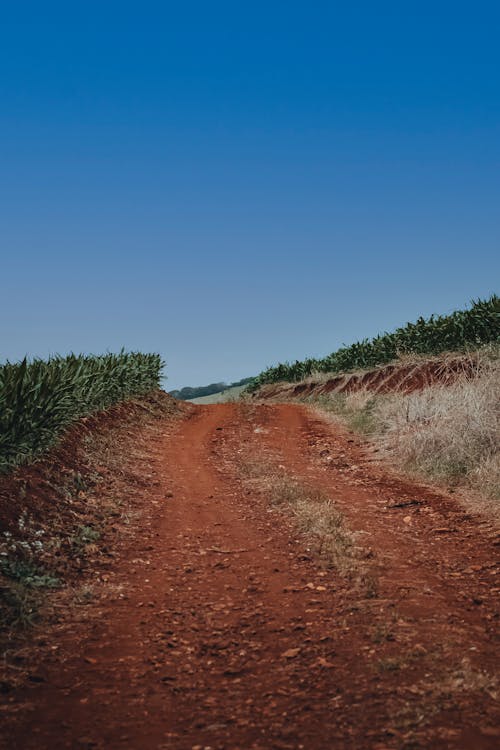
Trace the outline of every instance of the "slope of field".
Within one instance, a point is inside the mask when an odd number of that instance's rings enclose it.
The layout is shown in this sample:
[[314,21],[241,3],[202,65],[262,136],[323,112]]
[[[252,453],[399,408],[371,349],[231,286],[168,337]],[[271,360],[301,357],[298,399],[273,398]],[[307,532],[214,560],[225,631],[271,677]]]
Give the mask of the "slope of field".
[[414,323],[408,323],[392,332],[379,335],[370,340],[366,339],[341,348],[322,359],[311,358],[293,363],[282,363],[267,369],[255,378],[249,388],[254,391],[265,384],[283,382],[298,382],[318,372],[331,373],[346,373],[353,370],[366,369],[390,363],[403,355],[434,355],[449,352],[467,352],[489,344],[500,344],[500,298],[495,294],[486,300],[478,300],[472,303],[469,309],[457,311],[445,316],[432,316],[428,319],[420,318]]
[[240,385],[225,390],[221,392],[193,399],[189,399],[188,403],[199,404],[210,404],[223,403],[238,399],[242,392],[246,389],[246,385]]
[[413,358],[368,370],[331,376],[317,373],[298,383],[281,382],[262,386],[251,394],[256,399],[275,399],[302,398],[314,396],[320,397],[327,394],[342,393],[351,393],[365,389],[374,393],[387,393],[392,392],[411,393],[437,383],[450,384],[463,375],[473,377],[478,371],[478,356],[457,354],[441,358]]
[[189,387],[191,386],[184,387],[180,389],[176,389],[169,391],[169,395],[179,400],[192,401],[196,401],[204,397],[222,393],[230,389],[240,386],[246,386],[254,380],[251,376],[232,383],[220,382],[212,383],[205,386]]
[[295,400],[309,404],[368,437],[398,467],[428,479],[474,490],[480,495],[474,500],[495,517],[500,517],[500,415],[498,407],[500,402],[500,362],[498,348],[488,347],[469,355],[449,355],[444,358],[407,358],[401,362],[367,371],[331,377],[325,374],[309,378],[300,383],[280,383],[263,386],[253,394],[254,399],[280,401]]
[[61,435],[59,443],[40,459],[28,466],[18,467],[6,475],[0,475],[0,650],[6,638],[12,637],[9,647],[13,648],[16,631],[39,623],[51,616],[50,591],[68,592],[72,586],[78,586],[81,576],[92,571],[95,558],[101,559],[101,540],[110,529],[117,528],[123,533],[123,520],[132,510],[126,495],[133,486],[139,494],[141,486],[148,486],[148,457],[141,452],[141,443],[154,438],[160,423],[164,432],[194,407],[176,401],[160,390],[140,398],[124,402],[76,422]]
[[496,556],[500,539],[491,525],[464,512],[453,496],[399,477],[376,460],[375,454],[355,437],[297,404],[238,403],[189,408],[181,421],[152,423],[142,435],[134,433],[134,445],[141,455],[122,478],[120,499],[136,513],[104,536],[92,568],[79,581],[92,594],[72,601],[55,592],[53,622],[22,648],[10,649],[3,663],[1,747],[44,750],[68,747],[190,750],[349,749],[364,750],[495,749],[499,739],[497,623],[500,606]]
[[128,353],[122,350],[119,354],[54,356],[46,360],[36,359],[0,365],[0,473],[7,472],[17,465],[30,463],[56,443],[63,431],[71,424],[80,418],[94,413],[131,398],[141,396],[158,388],[164,364],[159,354]]

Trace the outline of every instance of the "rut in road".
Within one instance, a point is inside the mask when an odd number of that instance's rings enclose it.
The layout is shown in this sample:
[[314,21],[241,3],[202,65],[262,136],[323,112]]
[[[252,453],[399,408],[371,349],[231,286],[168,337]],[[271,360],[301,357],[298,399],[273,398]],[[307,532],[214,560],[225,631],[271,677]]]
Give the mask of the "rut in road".
[[[498,583],[494,558],[496,538],[486,522],[471,517],[449,496],[404,480],[383,467],[360,441],[300,405],[223,404],[197,408],[166,432],[161,427],[149,450],[153,479],[133,536],[123,541],[104,594],[79,621],[71,610],[47,636],[35,680],[9,700],[2,735],[5,748],[100,748],[249,750],[351,748],[495,748],[499,742],[497,688]],[[260,464],[327,492],[353,532],[374,587],[360,586],[352,576],[341,574],[316,555],[313,542],[295,528],[292,516],[270,502],[269,492],[249,482],[244,467]]]

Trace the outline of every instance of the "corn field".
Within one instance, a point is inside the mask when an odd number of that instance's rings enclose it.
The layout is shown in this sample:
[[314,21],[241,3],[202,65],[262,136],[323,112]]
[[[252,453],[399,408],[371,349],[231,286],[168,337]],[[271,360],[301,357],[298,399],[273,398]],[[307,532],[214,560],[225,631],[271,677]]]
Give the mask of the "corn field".
[[160,377],[164,364],[158,354],[127,353],[123,351],[118,354],[108,354],[100,356],[72,355],[65,357],[54,356],[47,361],[38,359],[0,365],[0,472],[5,472],[15,466],[31,461],[55,443],[62,430],[78,418],[106,408],[128,398],[141,395],[159,387]]
[[484,345],[500,341],[500,298],[493,294],[489,299],[473,301],[469,310],[458,311],[446,316],[432,316],[425,320],[422,316],[414,323],[409,323],[391,333],[384,333],[371,340],[366,339],[348,346],[344,346],[322,359],[310,358],[292,363],[279,364],[264,371],[250,385],[249,390],[255,390],[262,385],[281,381],[292,382],[300,381],[315,372],[347,372],[351,370],[365,369],[391,362],[403,354],[437,354],[449,351],[469,351]]

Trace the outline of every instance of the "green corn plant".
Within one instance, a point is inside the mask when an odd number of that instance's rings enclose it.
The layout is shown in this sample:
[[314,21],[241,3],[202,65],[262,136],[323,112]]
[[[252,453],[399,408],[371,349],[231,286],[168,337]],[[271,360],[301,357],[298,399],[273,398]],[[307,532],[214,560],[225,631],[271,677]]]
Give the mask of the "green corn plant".
[[371,340],[366,339],[348,346],[344,346],[322,359],[309,359],[292,363],[282,363],[268,368],[255,378],[247,390],[253,391],[265,384],[283,381],[288,382],[298,382],[315,370],[325,372],[337,373],[372,367],[390,362],[403,354],[438,354],[449,351],[466,352],[487,344],[500,342],[500,298],[494,294],[489,299],[473,301],[469,309],[454,312],[447,316],[432,316],[425,320],[422,316],[414,323],[410,323],[390,333],[384,333]]
[[109,354],[98,356],[70,354],[66,357],[54,356],[48,360],[34,359],[30,361],[26,358],[20,363],[7,362],[0,366],[0,472],[5,472],[17,465],[31,461],[56,442],[62,431],[76,419],[106,408],[125,399],[141,395],[158,388],[164,364],[158,354],[128,353],[122,350],[119,354]]

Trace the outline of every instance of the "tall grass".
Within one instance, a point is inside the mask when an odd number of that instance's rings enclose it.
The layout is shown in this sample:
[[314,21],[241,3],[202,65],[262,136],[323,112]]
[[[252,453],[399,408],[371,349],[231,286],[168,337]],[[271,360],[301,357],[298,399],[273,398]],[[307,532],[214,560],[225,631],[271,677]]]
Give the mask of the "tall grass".
[[366,339],[348,346],[344,346],[322,359],[311,358],[293,363],[283,363],[267,369],[255,378],[248,390],[256,390],[262,385],[281,381],[294,382],[302,380],[315,372],[345,372],[350,370],[368,368],[387,363],[405,354],[437,354],[447,351],[464,351],[476,349],[483,345],[500,341],[500,298],[493,294],[488,300],[476,300],[468,310],[457,311],[447,316],[432,316],[425,320],[422,316],[414,323],[409,323],[391,333],[384,333],[370,340]]
[[65,357],[55,356],[46,361],[39,359],[17,363],[7,363],[0,366],[0,472],[5,472],[15,466],[31,461],[56,442],[62,430],[75,420],[128,398],[141,395],[159,387],[161,371],[164,365],[158,354],[127,353],[123,351],[118,354],[108,354],[100,356],[72,355]]
[[309,399],[310,403],[341,418],[352,429],[366,435],[389,451],[393,459],[404,468],[425,477],[448,482],[467,485],[480,492],[484,496],[500,500],[500,361],[497,350],[477,353],[475,371],[464,372],[453,384],[435,384],[410,394],[395,392],[380,394],[364,389],[350,393],[333,393]]
[[392,394],[377,400],[374,418],[385,445],[393,451],[406,467],[435,478],[454,481],[464,480],[487,496],[500,498],[500,360],[482,363],[480,373],[474,378],[463,376],[450,386],[436,385],[408,395]]

